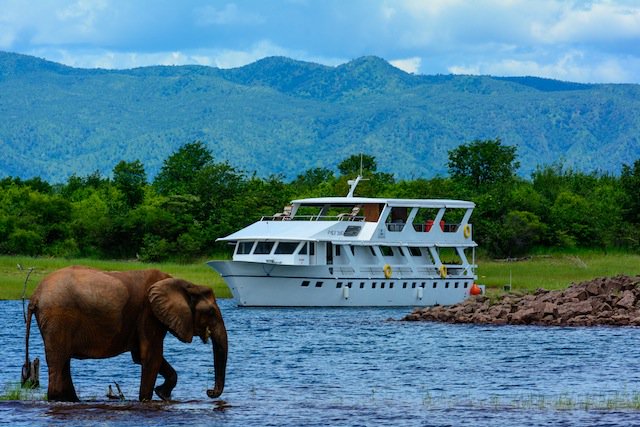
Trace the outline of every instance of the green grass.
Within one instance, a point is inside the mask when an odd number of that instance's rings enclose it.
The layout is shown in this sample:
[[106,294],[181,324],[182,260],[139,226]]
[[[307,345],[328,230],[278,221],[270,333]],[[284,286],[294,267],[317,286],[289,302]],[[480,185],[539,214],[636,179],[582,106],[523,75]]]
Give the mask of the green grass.
[[[538,288],[552,289],[563,289],[571,284],[599,277],[620,275],[640,275],[640,254],[617,252],[576,251],[560,253],[538,254],[524,260],[507,262],[481,258],[477,260],[479,277],[478,282],[485,285],[493,292],[502,290],[504,285],[512,283],[512,290],[531,292]],[[30,277],[27,288],[27,297],[31,294],[38,283],[45,275],[57,269],[71,265],[84,265],[107,270],[120,270],[156,268],[194,283],[212,287],[218,298],[230,298],[231,294],[224,282],[216,272],[206,265],[204,260],[188,264],[172,263],[162,263],[148,264],[136,261],[42,258],[0,256],[0,299],[21,299],[28,267],[35,267]],[[23,266],[23,271],[17,268],[18,263]]]
[[582,251],[581,252],[542,254],[533,256],[527,259],[513,262],[509,262],[481,259],[477,261],[478,267],[478,282],[494,289],[502,289],[504,285],[512,283],[512,290],[531,292],[538,288],[544,288],[549,290],[565,288],[571,284],[589,280],[597,277],[614,276],[622,274],[629,275],[640,275],[640,254],[635,254],[620,252],[602,252]]
[[46,396],[43,392],[41,388],[22,388],[20,383],[12,383],[4,386],[3,390],[0,394],[0,401],[30,400],[46,400]]
[[[205,260],[189,264],[171,263],[144,263],[136,261],[103,260],[83,259],[39,258],[21,256],[0,256],[0,299],[21,299],[29,267],[34,267],[27,284],[27,297],[29,297],[39,282],[48,274],[58,269],[72,265],[83,265],[106,270],[126,270],[156,268],[175,276],[197,284],[212,287],[217,298],[227,298],[231,297],[230,291],[218,273],[205,264]],[[23,270],[18,269],[18,265],[22,266]]]

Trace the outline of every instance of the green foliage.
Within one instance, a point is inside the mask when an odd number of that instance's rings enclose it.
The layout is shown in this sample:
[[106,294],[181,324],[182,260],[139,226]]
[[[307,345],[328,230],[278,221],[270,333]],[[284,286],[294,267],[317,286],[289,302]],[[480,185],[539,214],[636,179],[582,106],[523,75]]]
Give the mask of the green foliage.
[[520,163],[516,161],[516,146],[504,146],[499,138],[498,139],[481,141],[477,140],[469,144],[463,144],[454,149],[449,151],[449,157],[448,166],[450,175],[452,179],[461,181],[467,186],[480,189],[507,182],[513,179]]
[[116,188],[122,192],[129,207],[134,207],[142,202],[144,197],[144,188],[146,184],[146,175],[144,167],[140,161],[138,160],[132,162],[121,161],[114,167],[113,174],[113,181]]
[[256,175],[248,176],[226,162],[216,162],[208,148],[199,141],[186,144],[167,158],[153,184],[147,183],[145,169],[140,161],[117,163],[111,180],[96,172],[84,177],[72,175],[65,184],[50,185],[39,179],[6,178],[0,181],[0,254],[40,256],[139,259],[146,262],[173,261],[186,262],[211,254],[226,254],[229,248],[216,240],[258,220],[279,211],[293,199],[316,196],[343,195],[348,192],[348,181],[360,172],[360,158],[365,179],[357,188],[357,196],[408,198],[438,198],[472,200],[477,204],[473,219],[474,238],[485,252],[493,257],[516,258],[530,253],[540,246],[559,248],[639,249],[640,243],[636,207],[639,161],[633,168],[626,166],[620,178],[604,174],[575,172],[558,164],[538,169],[529,181],[515,177],[516,161],[514,148],[504,146],[497,140],[475,141],[450,152],[450,163],[454,176],[395,181],[393,175],[378,171],[375,156],[368,154],[351,156],[340,163],[340,176],[327,168],[311,168],[288,184],[280,174],[262,178]]

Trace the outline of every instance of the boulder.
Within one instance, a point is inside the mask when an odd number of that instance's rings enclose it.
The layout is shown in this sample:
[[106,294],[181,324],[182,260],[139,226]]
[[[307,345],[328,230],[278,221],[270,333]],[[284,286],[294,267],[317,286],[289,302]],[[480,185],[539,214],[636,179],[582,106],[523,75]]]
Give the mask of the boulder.
[[401,320],[411,321],[432,321],[456,323],[472,323],[502,325],[507,324],[528,324],[562,326],[588,326],[599,325],[640,326],[640,276],[617,276],[608,278],[597,278],[586,282],[570,285],[567,289],[551,291],[539,288],[533,294],[523,294],[516,292],[504,295],[493,302],[486,295],[472,296],[459,304],[447,307],[437,306],[416,309]]

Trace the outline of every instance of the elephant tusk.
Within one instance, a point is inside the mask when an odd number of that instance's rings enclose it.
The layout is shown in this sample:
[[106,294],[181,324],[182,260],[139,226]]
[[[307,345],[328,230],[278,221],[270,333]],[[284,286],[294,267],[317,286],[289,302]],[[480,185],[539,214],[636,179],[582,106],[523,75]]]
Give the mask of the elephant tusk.
[[211,331],[209,327],[207,326],[205,330],[205,332],[203,340],[206,345],[207,342],[211,335]]

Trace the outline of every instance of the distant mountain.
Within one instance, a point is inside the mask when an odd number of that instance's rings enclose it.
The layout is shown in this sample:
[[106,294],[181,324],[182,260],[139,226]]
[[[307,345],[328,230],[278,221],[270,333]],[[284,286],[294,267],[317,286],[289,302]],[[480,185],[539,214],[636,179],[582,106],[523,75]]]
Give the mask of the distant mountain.
[[280,57],[267,58],[237,69],[223,69],[199,66],[162,66],[120,70],[78,69],[24,55],[0,52],[0,176],[41,177],[52,182],[64,181],[70,174],[86,175],[98,170],[106,176],[120,160],[141,160],[151,178],[157,173],[164,159],[185,143],[198,139],[208,145],[218,161],[227,160],[236,167],[257,175],[283,174],[288,180],[312,167],[335,167],[340,161],[361,151],[375,156],[380,170],[393,173],[399,178],[429,177],[447,172],[447,152],[458,145],[478,139],[501,138],[504,143],[517,146],[522,175],[527,176],[539,165],[561,162],[577,170],[619,172],[621,165],[640,158],[640,85],[582,84],[530,77],[506,77],[446,75],[427,76],[407,74],[377,57],[362,57],[334,68]]

